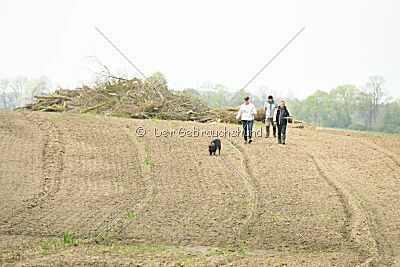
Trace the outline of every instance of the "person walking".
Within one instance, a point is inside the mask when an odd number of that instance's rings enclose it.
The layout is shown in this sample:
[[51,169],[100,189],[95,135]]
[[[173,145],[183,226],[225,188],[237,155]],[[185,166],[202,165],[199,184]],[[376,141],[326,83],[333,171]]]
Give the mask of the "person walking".
[[269,98],[268,99],[264,105],[265,113],[266,134],[265,138],[268,138],[270,135],[270,125],[272,125],[273,131],[273,135],[275,139],[276,135],[276,126],[274,125],[273,118],[275,111],[278,107],[278,105],[274,100],[272,95],[271,95],[267,97]]
[[252,129],[254,121],[254,117],[257,113],[257,111],[254,105],[255,104],[250,103],[249,97],[247,95],[244,99],[244,103],[240,106],[239,112],[237,113],[236,120],[241,120],[242,122],[243,127],[244,139],[245,143],[247,143],[247,139],[249,138],[248,144],[252,143]]
[[274,123],[276,126],[277,124],[278,132],[278,144],[285,144],[286,134],[286,130],[289,116],[290,117],[291,117],[290,113],[288,109],[285,104],[285,101],[281,101],[280,105],[275,111],[275,113],[273,117]]

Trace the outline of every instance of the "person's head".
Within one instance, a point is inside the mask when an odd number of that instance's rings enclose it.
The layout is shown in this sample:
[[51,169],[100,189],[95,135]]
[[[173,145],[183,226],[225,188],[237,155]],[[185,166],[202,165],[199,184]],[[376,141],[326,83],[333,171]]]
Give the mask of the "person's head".
[[283,109],[285,106],[285,101],[281,101],[280,103],[280,107]]
[[273,101],[273,96],[271,95],[268,96],[268,101],[272,103]]
[[247,95],[244,99],[246,105],[249,104],[250,100],[249,102],[249,98]]

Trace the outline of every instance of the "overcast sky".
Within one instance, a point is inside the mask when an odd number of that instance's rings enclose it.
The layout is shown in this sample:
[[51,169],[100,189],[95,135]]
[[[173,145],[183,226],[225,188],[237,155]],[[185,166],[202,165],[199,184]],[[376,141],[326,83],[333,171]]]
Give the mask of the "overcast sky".
[[303,26],[307,27],[246,89],[254,93],[259,86],[265,85],[274,90],[291,91],[294,96],[303,98],[318,89],[327,90],[342,84],[364,85],[369,75],[380,75],[385,78],[387,91],[396,98],[400,98],[400,85],[399,64],[400,60],[399,1],[337,1],[143,1],[8,1],[0,0],[0,79],[20,75],[32,77],[44,75],[63,88],[72,88],[91,80],[93,67],[88,57],[95,56],[114,71],[125,70],[130,74],[138,73],[93,27],[99,28],[146,76],[158,70],[166,75],[170,87],[175,89],[198,88],[206,81],[224,84],[232,90],[242,88]]

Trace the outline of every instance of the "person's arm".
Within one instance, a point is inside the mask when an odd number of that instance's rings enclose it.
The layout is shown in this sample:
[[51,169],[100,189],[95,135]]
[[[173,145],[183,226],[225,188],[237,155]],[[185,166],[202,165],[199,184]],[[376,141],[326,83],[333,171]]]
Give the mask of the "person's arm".
[[278,109],[275,109],[273,117],[273,122],[276,123],[276,118]]
[[257,114],[257,110],[254,104],[253,105],[253,111],[254,109],[253,115],[256,115]]
[[242,113],[242,106],[240,106],[240,108],[237,114],[236,119],[237,121],[239,119]]
[[288,117],[291,117],[291,113],[287,107],[286,108],[288,113]]

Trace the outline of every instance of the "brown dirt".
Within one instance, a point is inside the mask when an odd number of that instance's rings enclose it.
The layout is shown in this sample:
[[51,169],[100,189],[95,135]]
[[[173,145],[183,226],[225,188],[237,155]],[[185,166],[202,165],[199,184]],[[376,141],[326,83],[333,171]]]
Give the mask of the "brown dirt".
[[[275,139],[255,138],[253,145],[244,144],[240,137],[221,137],[223,149],[221,156],[212,157],[208,155],[208,144],[214,137],[179,137],[179,127],[188,130],[223,130],[225,125],[175,121],[137,120],[86,114],[0,111],[0,168],[1,172],[0,203],[0,263],[12,265],[98,264],[181,265],[360,265],[399,264],[400,219],[400,169],[400,136],[320,129],[289,128],[287,146],[277,145]],[[131,201],[129,208],[98,238],[93,238]],[[68,230],[79,240],[74,244],[64,244],[61,235]],[[176,130],[172,137],[156,137],[155,130]],[[148,131],[144,137],[139,137],[135,131],[140,125]],[[231,134],[238,126],[228,125],[227,130]],[[277,214],[276,210],[289,220],[290,224]]]

